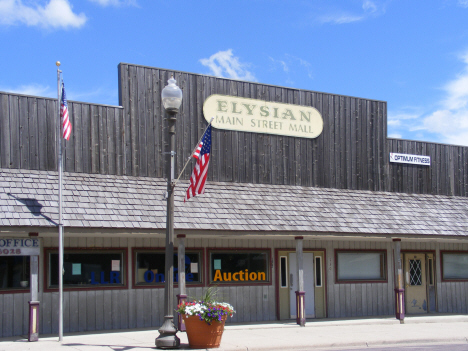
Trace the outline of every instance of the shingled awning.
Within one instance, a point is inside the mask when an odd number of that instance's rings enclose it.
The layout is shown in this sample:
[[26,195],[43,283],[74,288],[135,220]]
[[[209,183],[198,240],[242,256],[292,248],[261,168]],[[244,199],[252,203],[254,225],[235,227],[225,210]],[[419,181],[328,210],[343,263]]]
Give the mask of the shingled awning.
[[[468,198],[459,197],[319,188],[294,186],[216,182],[207,182],[206,194],[183,202],[187,182],[181,182],[177,185],[175,200],[175,230],[252,232],[293,233],[307,235],[325,235],[344,234],[386,236],[391,235],[461,237],[468,237]],[[161,230],[165,229],[166,213],[166,202],[163,197],[166,190],[166,179],[155,178],[73,173],[64,173],[63,208],[65,226],[77,228],[107,228]],[[58,172],[12,169],[0,169],[0,227],[56,227],[58,218]]]

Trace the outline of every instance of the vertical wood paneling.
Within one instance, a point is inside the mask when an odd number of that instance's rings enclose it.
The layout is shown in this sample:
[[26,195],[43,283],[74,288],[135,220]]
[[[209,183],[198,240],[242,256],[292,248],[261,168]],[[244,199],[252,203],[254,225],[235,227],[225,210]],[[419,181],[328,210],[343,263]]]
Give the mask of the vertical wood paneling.
[[70,292],[64,290],[63,295],[63,331],[65,332],[69,332],[70,330]]
[[2,336],[6,337],[11,336],[14,334],[12,319],[13,314],[14,316],[14,311],[13,307],[14,305],[13,300],[14,302],[14,296],[12,295],[3,295],[2,318]]
[[87,173],[92,173],[91,149],[92,145],[91,136],[91,120],[92,116],[90,114],[90,107],[87,105],[82,105],[81,112],[82,122],[81,126],[82,130],[82,136],[81,140],[82,144],[82,172]]
[[9,110],[10,106],[9,102],[8,95],[4,94],[0,94],[0,148],[0,166],[3,168],[10,168],[10,125]]
[[28,132],[29,148],[29,169],[39,169],[39,140],[38,136],[37,103],[38,99],[34,98],[27,98],[28,106],[28,119],[29,124],[28,128],[29,134]]
[[42,317],[41,323],[40,324],[41,334],[51,334],[52,332],[52,294],[48,293],[44,293],[42,296],[41,302],[40,307],[41,305],[41,310],[40,317]]
[[70,308],[69,317],[69,332],[77,332],[79,329],[79,309],[78,292],[76,291],[71,291],[69,294],[69,306],[70,304],[69,310]]
[[[386,139],[386,103],[377,101],[283,88],[184,73],[174,72],[184,92],[184,101],[177,124],[177,167],[181,167],[206,124],[202,111],[203,102],[210,94],[222,94],[313,106],[321,112],[324,120],[324,132],[316,139],[303,139],[273,135],[217,130],[213,130],[212,161],[209,180],[296,185],[457,195],[466,196],[468,191],[468,155],[464,147],[400,140]],[[170,72],[150,67],[121,64],[119,68],[119,98],[122,108],[70,102],[70,114],[73,125],[72,136],[65,149],[67,171],[113,174],[126,174],[163,177],[164,159],[161,154],[164,148],[166,131],[162,121],[163,114],[159,92],[166,84]],[[1,167],[56,170],[56,155],[57,113],[55,100],[2,93],[0,101],[0,131],[1,135],[0,158]],[[432,167],[393,164],[388,163],[388,152],[404,152],[431,156]],[[192,170],[188,169],[181,178],[188,178]]]
[[20,140],[20,127],[21,129],[19,114],[19,97],[17,96],[9,95],[9,107],[10,141],[10,168],[20,168],[20,160],[21,162],[20,151],[21,147]]
[[86,311],[86,317],[84,317],[86,320],[86,325],[84,330],[88,330],[92,331],[96,330],[96,315],[98,314],[102,317],[102,291],[87,291],[84,295],[85,304],[84,308]]
[[68,171],[73,172],[83,172],[83,164],[82,160],[84,151],[83,150],[83,138],[88,137],[83,132],[82,104],[77,104],[73,103],[73,111],[74,123],[73,121],[72,128],[73,132],[72,132],[74,152],[74,164],[72,168],[67,168]]
[[21,318],[24,314],[24,310],[28,310],[28,306],[25,306],[23,302],[24,301],[23,296],[25,294],[14,294],[13,297],[13,316],[19,316],[15,318],[11,318],[13,322],[12,329],[12,335],[15,331],[19,330],[23,330],[23,323]]
[[87,299],[86,292],[79,292],[77,296],[78,310],[77,331],[81,332],[86,330],[87,318]]

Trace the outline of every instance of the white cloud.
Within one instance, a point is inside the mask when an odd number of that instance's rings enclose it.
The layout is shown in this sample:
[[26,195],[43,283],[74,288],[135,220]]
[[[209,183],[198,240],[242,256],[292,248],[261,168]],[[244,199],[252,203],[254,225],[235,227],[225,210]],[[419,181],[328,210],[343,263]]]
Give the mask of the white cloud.
[[307,61],[303,59],[292,55],[286,54],[286,56],[290,58],[292,61],[296,61],[299,62],[300,66],[304,67],[307,71],[307,74],[310,79],[313,79],[312,69],[311,64]]
[[5,87],[0,87],[0,91],[28,95],[34,96],[49,97],[57,97],[57,91],[53,89],[52,90],[49,86],[45,86],[38,84],[33,83],[28,85],[23,85],[15,88]]
[[389,139],[390,138],[402,139],[402,135],[397,133],[392,134],[388,135]]
[[87,19],[84,13],[76,14],[73,12],[72,7],[67,0],[50,0],[45,6],[41,6],[37,1],[29,1],[25,5],[22,0],[0,0],[0,24],[6,25],[25,24],[29,26],[37,26],[47,28],[66,28],[73,27],[77,28],[81,27],[86,23]]
[[461,56],[461,59],[465,64],[463,71],[454,79],[444,86],[446,97],[440,102],[441,108],[431,113],[423,119],[422,128],[427,131],[441,136],[443,142],[451,144],[464,145],[468,146],[468,52]]
[[[421,107],[407,106],[396,111],[392,110],[388,110],[388,117],[387,121],[388,131],[388,136],[394,138],[399,138],[423,140],[428,138],[424,134],[425,128],[422,123],[423,118],[425,114],[425,110]],[[419,132],[416,134],[413,132]]]
[[71,91],[69,95],[67,89],[67,95],[70,100],[78,101],[95,102],[100,104],[117,105],[118,89],[111,87],[97,86],[99,87],[90,88],[90,90],[75,92],[77,91]]
[[468,8],[468,0],[458,0],[458,4],[463,7]]
[[357,22],[364,20],[372,16],[377,16],[385,12],[385,8],[384,4],[377,4],[376,1],[364,0],[362,3],[360,10],[353,11],[354,13],[347,11],[339,10],[327,15],[321,16],[318,21],[322,23],[341,24],[345,24]]
[[284,61],[282,60],[278,60],[271,57],[269,57],[269,58],[273,65],[274,66],[280,65],[281,66],[283,71],[285,72],[289,72],[289,68],[288,64]]
[[398,122],[400,125],[402,121],[406,121],[407,122],[410,120],[415,120],[421,117],[422,113],[421,109],[413,107],[407,107],[397,112],[389,112],[388,121],[389,124]]
[[444,102],[445,107],[450,110],[459,110],[468,107],[468,53],[467,53],[461,57],[462,61],[466,64],[464,71],[454,80],[448,83],[445,88],[447,92],[447,97]]
[[355,16],[347,14],[337,14],[335,15],[331,15],[322,17],[321,20],[322,23],[343,24],[351,23],[360,21],[364,19],[364,17],[362,16]]
[[373,13],[377,11],[377,6],[373,1],[367,0],[365,2],[364,0],[362,7],[364,11],[368,12]]
[[[65,81],[66,94],[68,100],[76,101],[93,102],[99,104],[104,104],[116,106],[117,105],[118,91],[115,87],[107,87],[103,86],[91,88],[89,90],[81,91],[76,91],[70,88]],[[57,87],[46,86],[34,83],[15,87],[7,86],[0,86],[0,91],[10,93],[41,97],[57,98]]]
[[255,76],[251,72],[247,70],[250,64],[242,63],[240,62],[238,57],[235,57],[232,52],[232,49],[229,49],[225,51],[220,51],[214,54],[207,59],[200,59],[200,63],[205,66],[209,68],[214,76],[231,78],[235,79],[252,81],[256,81]]
[[89,0],[89,1],[97,3],[102,6],[104,7],[111,6],[123,6],[128,5],[137,6],[136,0]]
[[291,86],[295,86],[295,82],[293,78],[299,76],[303,77],[306,75],[311,79],[313,79],[313,74],[312,65],[307,61],[299,57],[289,54],[285,54],[283,59],[276,59],[270,56],[269,58],[271,62],[270,71],[279,71],[276,75],[279,80],[278,84],[286,84]]

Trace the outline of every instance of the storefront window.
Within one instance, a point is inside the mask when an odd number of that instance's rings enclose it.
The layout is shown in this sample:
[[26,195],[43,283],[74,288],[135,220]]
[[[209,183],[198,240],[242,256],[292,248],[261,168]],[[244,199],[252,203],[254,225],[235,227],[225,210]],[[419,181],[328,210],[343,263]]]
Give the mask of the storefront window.
[[[136,254],[136,276],[135,274],[136,285],[154,285],[163,284],[165,281],[165,251],[137,251]],[[201,252],[197,251],[187,251],[185,254],[185,278],[187,284],[201,283],[202,270],[201,263]],[[174,271],[174,282],[177,283],[179,279],[178,254],[174,253],[173,259]]]
[[30,271],[30,256],[0,256],[0,289],[4,290],[13,289],[29,289]]
[[210,253],[210,282],[216,284],[222,283],[239,284],[252,284],[270,282],[269,263],[269,251],[246,252],[218,251]]
[[468,280],[468,253],[453,253],[443,252],[442,255],[443,279],[446,280]]
[[[65,250],[63,264],[64,271],[63,282],[64,287],[93,287],[98,288],[109,287],[124,286],[124,251],[94,250],[90,251],[86,250],[73,251]],[[49,288],[58,288],[58,282],[59,260],[58,251],[49,252]]]
[[356,251],[340,251],[336,250],[337,281],[382,281],[386,280],[386,256],[385,251],[376,252]]

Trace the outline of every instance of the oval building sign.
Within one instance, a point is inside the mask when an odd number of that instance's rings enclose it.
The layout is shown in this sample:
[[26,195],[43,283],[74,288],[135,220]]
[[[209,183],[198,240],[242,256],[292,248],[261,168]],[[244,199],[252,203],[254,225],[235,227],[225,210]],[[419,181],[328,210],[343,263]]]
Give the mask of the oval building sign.
[[295,105],[230,96],[220,95],[211,95],[205,101],[203,107],[203,111],[205,118],[208,122],[213,118],[212,126],[219,129],[271,134],[308,138],[315,138],[320,135],[323,129],[323,120],[321,115],[318,110],[313,107]]

